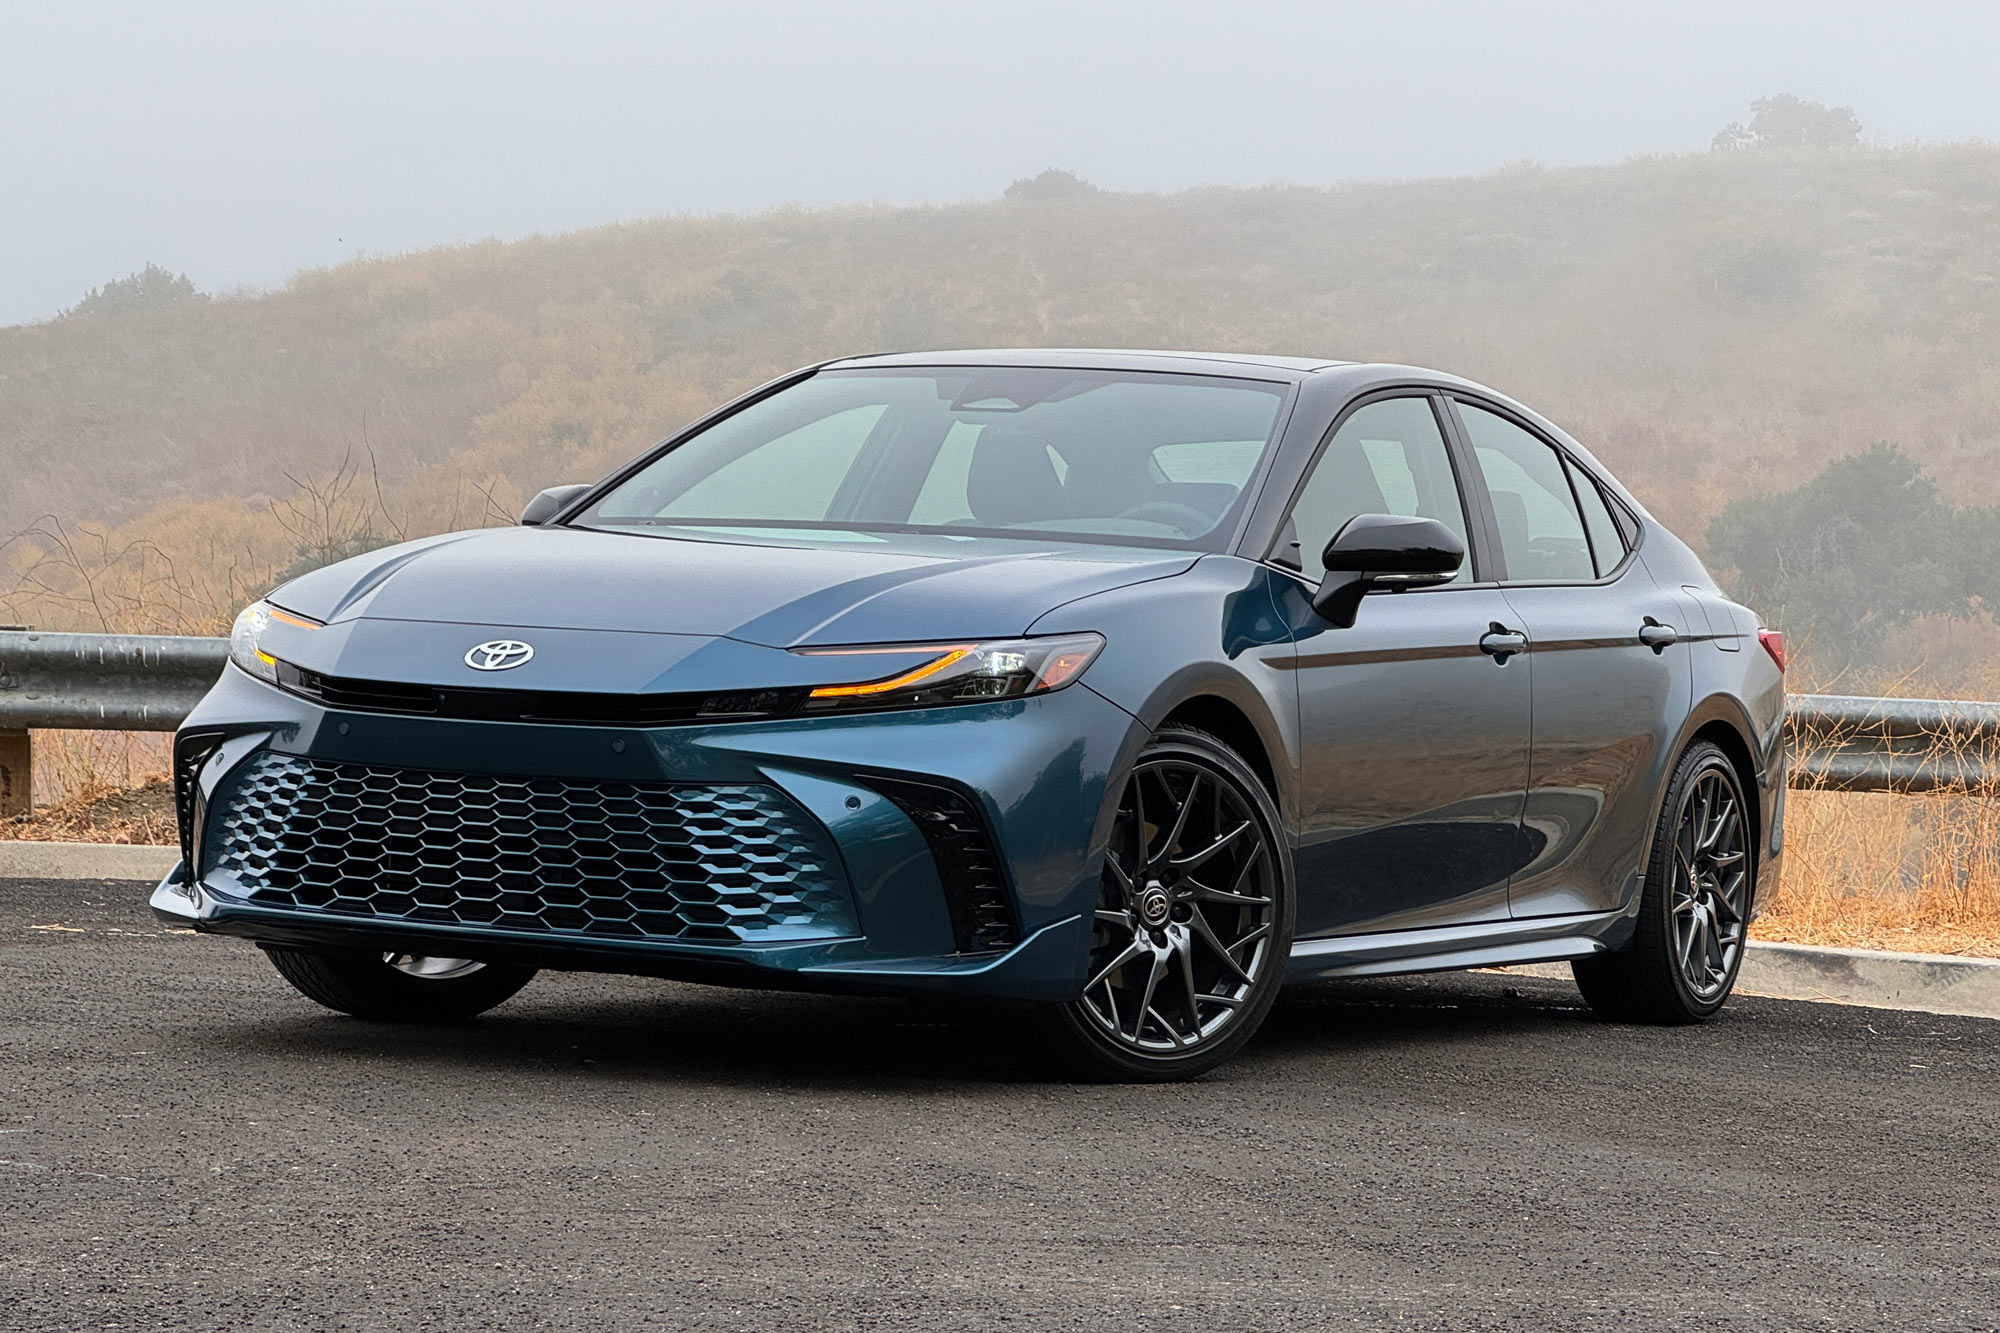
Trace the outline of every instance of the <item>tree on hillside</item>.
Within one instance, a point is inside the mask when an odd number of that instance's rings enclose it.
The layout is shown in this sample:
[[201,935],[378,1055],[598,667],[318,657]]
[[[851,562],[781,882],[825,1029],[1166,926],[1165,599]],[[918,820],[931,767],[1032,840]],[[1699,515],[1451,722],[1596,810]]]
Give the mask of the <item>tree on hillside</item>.
[[1752,102],[1753,115],[1747,126],[1741,122],[1732,122],[1716,133],[1711,146],[1718,150],[1770,148],[1840,148],[1857,146],[1862,127],[1852,107],[1830,107],[1786,93]]
[[1885,442],[1829,464],[1818,476],[1792,491],[1742,498],[1726,506],[1709,525],[1708,546],[1715,563],[1736,570],[1736,595],[1809,644],[1823,667],[1865,663],[1876,660],[1890,632],[1925,614],[1964,618],[1993,603],[1988,587],[2000,548],[2000,512],[1950,506],[1915,461]]
[[149,262],[144,269],[127,277],[106,282],[103,286],[91,289],[77,305],[63,312],[64,317],[86,317],[118,314],[136,310],[154,309],[183,302],[207,299],[185,274],[176,274]]
[[1100,188],[1068,171],[1050,168],[1033,177],[1019,179],[1011,183],[1004,192],[1005,199],[1030,202],[1070,202],[1089,198],[1101,193]]

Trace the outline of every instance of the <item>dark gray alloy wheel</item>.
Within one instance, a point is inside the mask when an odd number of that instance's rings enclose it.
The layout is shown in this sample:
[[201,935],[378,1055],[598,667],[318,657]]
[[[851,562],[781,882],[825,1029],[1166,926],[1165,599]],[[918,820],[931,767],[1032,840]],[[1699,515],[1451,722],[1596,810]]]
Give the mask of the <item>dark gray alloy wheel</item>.
[[480,963],[472,960],[389,953],[321,952],[266,945],[265,952],[279,972],[303,995],[331,1009],[374,1021],[441,1022],[468,1019],[511,998],[536,974],[533,968]]
[[1572,969],[1588,1003],[1606,1017],[1635,1022],[1682,1023],[1703,1021],[1722,1007],[1735,983],[1742,961],[1754,888],[1754,856],[1745,796],[1733,764],[1720,748],[1701,740],[1690,747],[1677,766],[1658,824],[1632,947],[1623,952],[1577,960]]
[[1193,729],[1167,728],[1150,741],[1126,779],[1114,821],[1093,926],[1088,978],[1081,997],[1059,1009],[1059,1026],[1074,1065],[1089,1077],[1131,1080],[1168,1080],[1194,1077],[1229,1057],[1256,1032],[1284,979],[1293,926],[1291,868],[1274,803],[1256,774],[1220,740]]

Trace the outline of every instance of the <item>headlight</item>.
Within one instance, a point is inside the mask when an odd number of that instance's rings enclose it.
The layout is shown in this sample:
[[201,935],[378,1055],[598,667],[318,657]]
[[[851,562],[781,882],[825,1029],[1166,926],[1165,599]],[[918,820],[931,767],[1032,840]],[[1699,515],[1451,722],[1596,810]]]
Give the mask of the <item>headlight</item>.
[[244,609],[236,618],[230,634],[230,659],[237,667],[258,678],[276,684],[277,659],[261,646],[266,629],[275,621],[307,629],[321,628],[318,623],[260,601]]
[[865,659],[892,655],[920,660],[888,676],[870,675],[854,683],[822,686],[812,690],[805,704],[806,712],[942,705],[1022,697],[1058,690],[1080,676],[1102,649],[1106,640],[1094,632],[1045,637],[968,643],[800,649],[795,651],[805,656]]

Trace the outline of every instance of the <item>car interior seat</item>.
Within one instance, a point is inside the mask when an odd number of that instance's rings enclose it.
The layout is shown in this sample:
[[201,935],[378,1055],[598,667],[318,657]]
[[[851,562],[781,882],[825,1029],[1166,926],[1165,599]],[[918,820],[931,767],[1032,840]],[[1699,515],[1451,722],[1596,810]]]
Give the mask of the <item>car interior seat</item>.
[[976,522],[982,526],[1001,527],[1067,517],[1067,497],[1044,438],[1005,420],[985,425],[974,447],[968,469],[966,490],[968,506]]
[[[1319,462],[1297,509],[1310,521],[1325,528],[1308,535],[1299,532],[1292,514],[1285,519],[1276,555],[1306,570],[1318,571],[1322,549],[1350,519],[1361,514],[1391,512],[1368,460],[1357,443],[1337,437]],[[1313,543],[1309,557],[1301,545],[1307,539]]]
[[1533,577],[1538,571],[1531,568],[1518,570],[1515,565],[1534,560],[1530,547],[1528,510],[1524,498],[1515,492],[1491,488],[1489,492],[1500,533],[1502,549],[1508,561],[1508,573],[1511,578]]

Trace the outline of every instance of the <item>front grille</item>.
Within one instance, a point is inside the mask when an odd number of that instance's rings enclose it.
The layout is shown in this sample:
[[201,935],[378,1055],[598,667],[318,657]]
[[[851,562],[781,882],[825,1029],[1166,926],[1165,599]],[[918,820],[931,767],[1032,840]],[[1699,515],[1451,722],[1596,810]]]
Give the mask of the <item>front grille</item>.
[[344,916],[615,938],[730,944],[836,938],[858,934],[853,907],[829,836],[780,792],[768,786],[605,783],[415,771],[323,762],[265,752],[235,770],[211,804],[205,863],[233,878],[251,901]]
[[1019,941],[1019,926],[994,845],[983,820],[970,800],[959,792],[926,783],[887,777],[865,778],[908,815],[927,841],[943,890],[959,953],[993,953],[1010,947]]
[[459,719],[597,726],[657,726],[681,723],[742,721],[790,716],[798,711],[809,693],[806,688],[659,694],[609,694],[427,685],[331,676],[282,662],[277,667],[278,684],[288,691],[335,708]]

